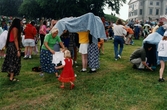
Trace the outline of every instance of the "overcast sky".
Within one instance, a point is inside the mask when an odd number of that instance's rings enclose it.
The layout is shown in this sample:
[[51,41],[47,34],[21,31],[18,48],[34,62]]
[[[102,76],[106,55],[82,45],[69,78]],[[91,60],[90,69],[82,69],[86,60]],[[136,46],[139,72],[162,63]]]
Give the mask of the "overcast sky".
[[[119,13],[121,14],[116,16],[120,18],[122,18],[120,19],[127,20],[128,18],[128,2],[131,0],[127,0],[126,4],[125,4],[120,8],[120,12]],[[107,9],[107,7],[105,7],[104,13],[109,14],[111,14],[111,9]]]

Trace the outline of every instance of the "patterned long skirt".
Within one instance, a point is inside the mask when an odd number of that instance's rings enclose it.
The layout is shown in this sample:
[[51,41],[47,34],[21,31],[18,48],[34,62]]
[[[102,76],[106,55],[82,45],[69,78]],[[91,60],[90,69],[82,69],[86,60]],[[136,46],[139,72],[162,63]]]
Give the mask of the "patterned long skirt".
[[90,44],[89,43],[88,50],[88,64],[89,68],[95,68],[95,69],[99,68],[100,64],[99,63],[99,52],[98,45],[94,43]]
[[40,60],[41,68],[42,72],[51,73],[55,73],[59,71],[55,69],[55,64],[52,63],[52,61],[53,57],[51,56],[53,56],[51,52],[48,50],[46,50],[42,49],[40,55]]
[[6,56],[2,66],[2,72],[13,73],[14,73],[14,76],[19,75],[21,67],[21,56],[19,57],[17,57],[17,50],[14,43],[9,43],[8,48],[7,46]]

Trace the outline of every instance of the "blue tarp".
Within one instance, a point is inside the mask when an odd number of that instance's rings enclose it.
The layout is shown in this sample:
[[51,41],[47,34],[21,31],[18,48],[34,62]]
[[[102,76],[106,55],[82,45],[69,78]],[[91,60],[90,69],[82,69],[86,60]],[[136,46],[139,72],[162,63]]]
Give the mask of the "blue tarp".
[[149,34],[143,41],[144,44],[146,42],[150,44],[155,44],[157,46],[160,41],[161,40],[163,36],[156,32]]
[[156,46],[155,50],[156,48],[155,53],[154,53],[153,52],[151,56],[155,56],[154,55],[155,54],[156,59],[158,60],[156,61],[158,66],[160,63],[158,57],[158,55],[157,48],[160,41],[163,37],[162,35],[157,32],[156,32],[149,34],[143,41],[143,46],[145,43],[157,45]]
[[88,13],[86,14],[85,14],[81,16],[77,17],[73,17],[65,18],[58,20],[58,21],[53,28],[58,28],[59,30],[59,31],[58,35],[60,36],[63,32],[64,30],[68,30],[70,32],[74,32],[87,31],[89,30],[91,35],[93,36],[92,42],[97,43],[97,38],[101,38],[105,39],[108,37],[106,37],[104,25],[100,17],[96,16],[92,13]]

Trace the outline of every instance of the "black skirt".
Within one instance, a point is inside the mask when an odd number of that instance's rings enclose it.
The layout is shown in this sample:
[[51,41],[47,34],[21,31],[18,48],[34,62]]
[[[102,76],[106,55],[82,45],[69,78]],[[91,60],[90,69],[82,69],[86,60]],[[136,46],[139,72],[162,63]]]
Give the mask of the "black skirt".
[[13,43],[9,43],[8,48],[7,46],[6,56],[2,66],[2,72],[13,73],[14,73],[14,76],[19,75],[21,67],[21,55],[19,58],[17,55],[17,50],[14,43],[12,42]]

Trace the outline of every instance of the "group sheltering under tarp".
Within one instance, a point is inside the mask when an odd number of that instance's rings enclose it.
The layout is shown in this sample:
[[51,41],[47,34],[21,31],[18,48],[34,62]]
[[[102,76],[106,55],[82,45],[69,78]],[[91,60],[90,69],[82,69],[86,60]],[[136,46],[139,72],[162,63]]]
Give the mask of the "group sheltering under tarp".
[[[146,44],[153,44],[153,48],[152,49],[149,53],[147,59],[148,57],[148,62],[153,65],[155,65],[153,66],[159,65],[159,61],[158,56],[157,48],[160,41],[161,39],[162,41],[163,35],[157,32],[155,32],[150,34],[143,40],[143,45]],[[162,26],[164,28],[162,28],[164,32],[167,30],[167,25],[166,24]]]
[[108,37],[106,37],[104,25],[100,17],[96,16],[92,13],[88,13],[81,16],[77,17],[71,17],[65,18],[58,20],[58,21],[54,26],[53,28],[58,28],[59,32],[58,35],[60,36],[63,32],[64,30],[68,30],[70,32],[76,32],[87,31],[89,30],[91,35],[93,36],[92,38],[92,42],[97,43],[97,39],[100,38],[106,39]]

